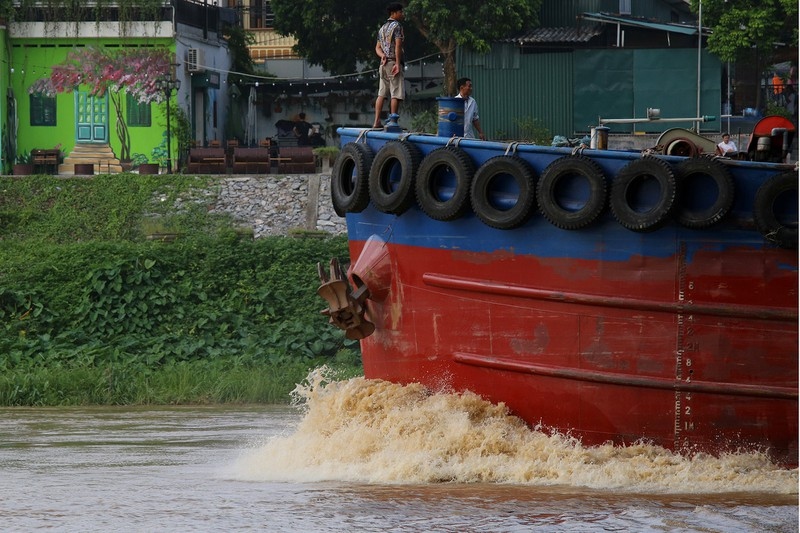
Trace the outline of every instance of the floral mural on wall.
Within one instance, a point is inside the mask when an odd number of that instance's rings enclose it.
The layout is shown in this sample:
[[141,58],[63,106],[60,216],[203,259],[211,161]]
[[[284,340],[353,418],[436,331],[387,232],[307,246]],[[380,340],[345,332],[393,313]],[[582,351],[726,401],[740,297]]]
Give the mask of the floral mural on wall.
[[49,76],[35,81],[29,89],[30,94],[41,93],[51,97],[59,93],[71,92],[82,86],[87,88],[91,96],[98,97],[108,94],[116,113],[116,131],[121,144],[120,160],[130,160],[130,141],[122,106],[122,95],[129,94],[140,103],[161,102],[165,100],[165,92],[157,86],[159,80],[170,76],[175,59],[174,54],[168,49],[161,47],[143,47],[116,49],[93,47],[87,47],[72,51],[62,63],[53,66]]

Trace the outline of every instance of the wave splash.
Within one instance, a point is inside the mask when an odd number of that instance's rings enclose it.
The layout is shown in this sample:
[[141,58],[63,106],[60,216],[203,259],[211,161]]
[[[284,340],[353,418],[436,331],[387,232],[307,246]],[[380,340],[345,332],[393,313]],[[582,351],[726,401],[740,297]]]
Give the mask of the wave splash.
[[332,480],[365,483],[484,483],[567,486],[662,493],[763,492],[793,494],[798,492],[798,471],[781,469],[761,453],[736,453],[715,457],[701,453],[690,458],[650,444],[583,446],[578,439],[532,429],[520,419],[510,414],[506,406],[493,404],[472,393],[433,393],[420,384],[402,385],[360,377],[337,382],[326,368],[314,370],[294,392],[295,401],[305,413],[294,434],[273,438],[264,445],[242,456],[233,467],[233,475],[240,480],[311,482]]

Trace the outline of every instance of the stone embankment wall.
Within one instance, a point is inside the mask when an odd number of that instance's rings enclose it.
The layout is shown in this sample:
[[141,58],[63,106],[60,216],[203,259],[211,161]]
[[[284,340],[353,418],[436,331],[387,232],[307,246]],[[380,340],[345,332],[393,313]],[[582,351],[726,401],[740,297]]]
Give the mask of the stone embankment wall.
[[252,227],[254,238],[287,235],[290,230],[322,231],[334,234],[342,234],[346,232],[345,220],[334,212],[330,197],[330,174],[325,174],[300,175],[233,176],[222,179],[219,183],[214,204],[213,211],[228,213],[243,226]]

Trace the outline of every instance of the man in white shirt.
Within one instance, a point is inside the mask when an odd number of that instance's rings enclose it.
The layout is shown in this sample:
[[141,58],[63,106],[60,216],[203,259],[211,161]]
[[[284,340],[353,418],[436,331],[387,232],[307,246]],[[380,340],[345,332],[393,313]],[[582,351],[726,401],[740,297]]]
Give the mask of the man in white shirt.
[[470,78],[460,78],[457,82],[459,93],[454,97],[465,99],[464,108],[464,138],[476,138],[475,131],[478,133],[478,138],[485,141],[485,136],[480,124],[476,100],[471,96],[473,88]]
[[724,133],[722,137],[722,141],[717,145],[717,154],[726,157],[731,157],[735,156],[738,150],[734,142],[730,140],[730,133]]

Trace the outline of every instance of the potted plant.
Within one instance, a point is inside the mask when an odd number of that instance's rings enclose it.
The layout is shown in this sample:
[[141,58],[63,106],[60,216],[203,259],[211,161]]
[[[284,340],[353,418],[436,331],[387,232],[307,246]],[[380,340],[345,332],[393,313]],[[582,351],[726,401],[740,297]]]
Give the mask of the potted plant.
[[166,132],[164,132],[161,144],[157,146],[152,149],[151,154],[150,160],[155,161],[158,167],[166,169],[165,172],[169,172],[168,165],[167,149],[166,140]]
[[312,150],[314,154],[317,168],[321,170],[322,173],[329,173],[340,151],[340,149],[336,146],[324,146],[315,148]]
[[159,163],[150,163],[146,155],[140,153],[136,153],[132,155],[131,164],[131,169],[135,170],[138,169],[138,174],[155,175],[159,174]]
[[15,158],[15,163],[13,169],[13,175],[32,175],[36,171],[29,151],[24,151],[17,154]]

